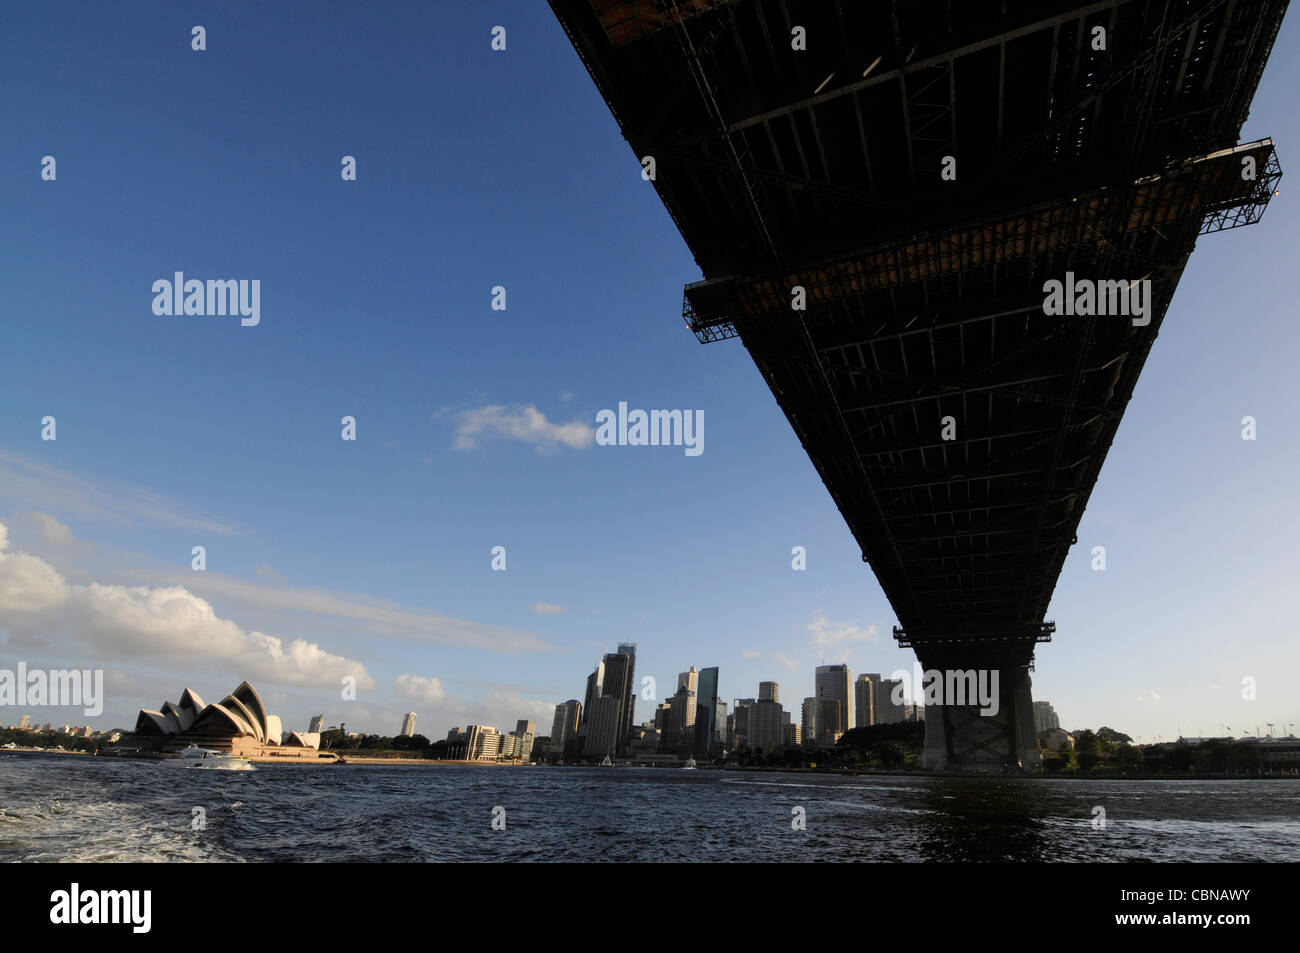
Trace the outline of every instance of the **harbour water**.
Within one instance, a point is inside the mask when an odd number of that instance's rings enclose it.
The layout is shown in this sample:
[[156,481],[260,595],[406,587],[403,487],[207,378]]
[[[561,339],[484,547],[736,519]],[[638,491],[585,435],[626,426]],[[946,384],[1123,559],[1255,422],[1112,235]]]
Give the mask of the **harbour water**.
[[283,862],[344,861],[769,861],[1295,861],[1300,859],[1300,780],[1127,781],[832,775],[623,768],[422,766],[260,766],[256,772],[175,771],[151,762],[84,757],[11,756],[0,758],[0,861],[162,861]]

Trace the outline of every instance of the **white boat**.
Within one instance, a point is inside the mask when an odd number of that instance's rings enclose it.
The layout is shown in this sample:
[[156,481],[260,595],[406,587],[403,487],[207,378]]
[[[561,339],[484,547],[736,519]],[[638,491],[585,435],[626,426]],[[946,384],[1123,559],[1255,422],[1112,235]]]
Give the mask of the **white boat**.
[[696,761],[692,758],[688,758],[687,762],[683,765],[683,769],[693,770],[697,768]]
[[184,749],[174,758],[164,760],[162,764],[172,767],[217,770],[248,771],[256,770],[255,766],[245,758],[235,757],[223,752],[191,745]]
[[613,764],[608,754],[604,759],[599,766],[608,766],[612,768]]

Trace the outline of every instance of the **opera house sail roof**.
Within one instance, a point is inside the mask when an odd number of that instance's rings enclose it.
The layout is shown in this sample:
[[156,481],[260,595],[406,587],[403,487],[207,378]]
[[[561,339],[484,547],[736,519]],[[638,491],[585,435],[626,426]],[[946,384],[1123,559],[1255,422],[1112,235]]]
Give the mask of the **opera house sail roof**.
[[245,680],[218,703],[205,705],[196,693],[186,687],[177,703],[164,702],[159,710],[140,709],[131,740],[157,751],[175,752],[192,745],[248,756],[280,755],[300,758],[319,747],[319,733],[293,732],[282,741],[283,732],[280,717],[268,713],[259,693]]

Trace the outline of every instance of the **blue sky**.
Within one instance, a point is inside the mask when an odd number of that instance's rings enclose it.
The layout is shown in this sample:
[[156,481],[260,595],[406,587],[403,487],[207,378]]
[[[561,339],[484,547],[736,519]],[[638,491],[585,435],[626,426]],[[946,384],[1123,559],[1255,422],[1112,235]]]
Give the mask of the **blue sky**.
[[[0,211],[9,227],[0,230],[0,518],[9,539],[0,561],[0,662],[107,668],[106,728],[191,686],[211,702],[248,677],[292,728],[319,711],[354,728],[393,734],[408,709],[431,738],[458,724],[536,718],[545,732],[554,703],[579,696],[594,661],[621,641],[638,642],[638,675],[654,675],[664,695],[688,666],[720,666],[723,697],[749,696],[771,678],[795,711],[822,660],[885,674],[913,663],[888,637],[895,618],[827,493],[740,343],[699,346],[680,321],[681,287],[701,274],[571,47],[543,3],[131,5],[129,13],[96,5],[9,6],[0,36]],[[1261,225],[1201,239],[1098,483],[1052,605],[1057,641],[1039,649],[1034,696],[1054,702],[1066,728],[1110,725],[1147,740],[1298,721],[1296,580],[1297,328],[1288,288],[1299,244],[1286,181]],[[623,400],[631,407],[703,410],[705,449],[595,446],[574,436]],[[189,278],[261,280],[261,321],[152,314],[152,283],[179,270]],[[1295,17],[1284,25],[1242,140],[1274,136],[1285,168],[1300,139],[1293,92],[1300,84]],[[362,684],[356,702],[340,700],[339,676],[351,672]],[[1107,547],[1107,571],[1089,569],[1091,546]],[[1258,440],[1240,440],[1242,416],[1258,418]],[[207,51],[190,50],[192,25],[206,26]],[[790,570],[792,546],[807,548],[807,572]],[[357,181],[340,180],[342,156],[357,157]],[[507,51],[489,49],[493,25],[507,28]],[[506,546],[507,571],[491,571],[491,548]],[[356,417],[357,441],[340,439],[342,416]],[[41,181],[42,156],[56,157],[57,180]],[[40,439],[44,416],[57,418],[57,441]],[[206,547],[207,571],[190,569],[195,545]],[[1245,676],[1257,679],[1257,700],[1239,698]],[[495,285],[506,287],[506,311],[490,308]]]

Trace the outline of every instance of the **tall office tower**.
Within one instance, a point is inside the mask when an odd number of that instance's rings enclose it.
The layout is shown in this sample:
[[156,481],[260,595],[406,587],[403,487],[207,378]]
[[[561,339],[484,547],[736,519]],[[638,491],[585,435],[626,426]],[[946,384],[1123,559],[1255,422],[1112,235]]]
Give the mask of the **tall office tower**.
[[[783,725],[784,735],[784,745],[787,747],[796,747],[801,745],[801,725],[788,721]],[[787,713],[787,719],[789,718],[789,713]]]
[[883,723],[884,713],[884,700],[881,684],[881,676],[877,673],[869,673],[863,676],[871,685],[871,694],[872,704],[869,724],[875,725]]
[[561,704],[556,706],[550,737],[551,744],[562,750],[566,744],[576,737],[582,706],[576,699],[571,699]]
[[593,701],[603,694],[603,685],[605,670],[605,663],[601,659],[595,669],[587,678],[586,692],[582,706],[580,729],[585,729],[586,724]]
[[838,731],[842,734],[852,728],[852,713],[853,693],[851,672],[846,664],[817,666],[815,678],[815,694],[818,699],[833,699],[840,703]]
[[617,753],[622,729],[621,716],[625,701],[620,695],[601,695],[593,701],[587,720],[587,734],[583,751],[584,757],[600,759]]
[[696,711],[696,701],[694,692],[682,686],[671,699],[670,740],[671,749],[680,755],[689,756],[693,754],[695,738],[694,718]]
[[[717,722],[718,706],[717,691],[718,667],[701,669],[698,675],[695,702],[695,734],[694,753],[707,758],[718,744],[717,736],[718,728]],[[725,707],[722,722],[725,726]]]
[[23,714],[20,718],[18,726],[19,730],[26,730],[30,728],[31,724],[31,719],[30,715]]
[[416,713],[409,712],[404,715],[400,736],[412,736],[414,732],[416,720]]
[[677,688],[687,688],[693,692],[698,690],[698,671],[694,665],[688,672],[679,673],[677,683]]
[[1033,701],[1033,712],[1035,724],[1035,733],[1060,729],[1059,719],[1049,701]]
[[880,723],[889,724],[900,723],[905,720],[905,714],[909,706],[902,701],[902,680],[882,679],[880,683],[880,693],[883,697],[880,707],[882,715]]
[[312,716],[309,724],[308,731],[309,733],[320,732],[323,728],[324,714]]
[[762,701],[779,702],[779,683],[771,681],[759,682],[759,693],[758,700]]
[[632,692],[632,680],[635,655],[620,652],[606,655],[604,661],[605,665],[602,697],[613,697],[619,701],[618,732],[615,751],[621,753],[625,751],[632,724],[632,708],[634,704],[634,696]]
[[839,739],[843,733],[841,727],[844,722],[844,715],[838,699],[830,698],[818,698],[816,702],[816,719],[817,727],[815,743],[819,746],[833,746]]
[[628,742],[635,719],[635,713],[637,690],[635,678],[636,648],[636,643],[619,643],[617,653],[628,658],[628,672],[627,676],[628,690],[626,694],[626,708],[623,719],[624,746]]
[[855,695],[855,727],[868,727],[874,724],[874,684],[868,674],[861,674],[854,683]]
[[[784,726],[789,718],[779,703],[773,698],[761,697],[747,709],[747,744],[749,748],[771,753],[784,743],[785,735]],[[767,686],[769,696],[775,694],[776,682],[760,683],[760,697],[764,694],[763,689]]]
[[748,725],[748,717],[749,709],[757,702],[752,698],[735,700],[735,706],[733,724],[733,744],[737,747],[747,745]]
[[[715,702],[714,725],[714,745],[724,747],[728,745],[728,730],[730,719],[727,703],[719,700]],[[698,707],[697,709],[697,720],[698,718]]]
[[813,697],[806,697],[802,703],[801,731],[802,743],[806,746],[811,746],[815,743],[816,731],[816,711],[817,699]]
[[696,720],[698,700],[698,672],[693,665],[688,672],[678,673],[677,688],[679,692],[683,689],[688,690],[690,694],[688,697],[689,711],[686,717],[686,724],[692,726],[692,731]]

